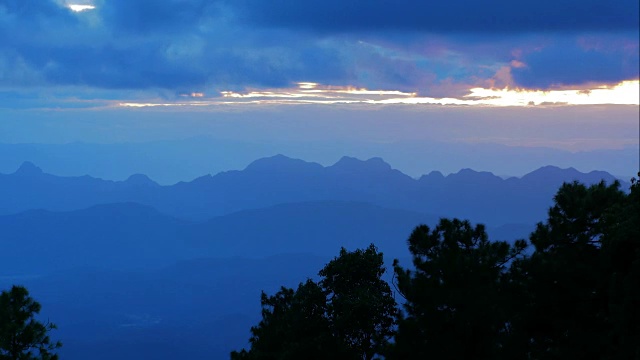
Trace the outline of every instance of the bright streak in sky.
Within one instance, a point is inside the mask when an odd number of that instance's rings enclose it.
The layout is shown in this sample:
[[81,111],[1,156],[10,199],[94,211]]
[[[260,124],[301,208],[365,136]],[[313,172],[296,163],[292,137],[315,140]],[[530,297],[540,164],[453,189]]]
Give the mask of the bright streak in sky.
[[319,84],[311,82],[301,82],[299,83],[298,84],[300,89],[312,89],[316,88]]
[[73,11],[76,12],[80,12],[84,11],[91,10],[95,9],[95,6],[91,5],[70,4],[69,4],[68,3],[68,7]]
[[184,97],[201,98],[205,96],[205,94],[201,92],[192,92],[187,94],[182,94],[179,96]]
[[419,96],[415,93],[410,93],[393,90],[371,90],[348,87],[326,86],[313,83],[298,83],[298,88],[278,89],[271,89],[267,91],[250,91],[246,93],[240,93],[229,91],[222,92],[222,97],[203,99],[197,102],[165,103],[120,103],[119,106],[134,107],[161,106],[195,106],[266,104],[355,104],[388,105],[398,104],[411,105],[448,105],[504,107],[520,107],[546,105],[640,105],[640,81],[636,80],[622,82],[613,86],[604,85],[588,89],[553,90],[499,89],[471,88],[466,96],[459,98],[436,98]]

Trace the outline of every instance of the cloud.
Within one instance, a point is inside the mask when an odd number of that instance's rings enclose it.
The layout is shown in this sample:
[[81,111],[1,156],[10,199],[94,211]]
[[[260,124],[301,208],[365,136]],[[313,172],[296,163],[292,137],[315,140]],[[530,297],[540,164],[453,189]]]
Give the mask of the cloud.
[[146,35],[152,33],[168,33],[172,34],[181,33],[189,33],[200,30],[201,27],[206,26],[208,19],[224,16],[222,9],[217,6],[218,1],[196,0],[114,0],[98,0],[96,4],[96,8],[107,27],[117,32],[138,35]]
[[[250,88],[285,88],[302,81],[380,89],[393,89],[435,97],[462,96],[472,87],[523,87],[546,88],[559,84],[568,85],[597,82],[614,83],[638,77],[638,31],[621,31],[638,19],[629,15],[637,2],[622,1],[595,4],[590,0],[578,6],[574,0],[525,4],[496,0],[491,7],[472,1],[425,2],[402,0],[398,3],[330,0],[326,3],[297,1],[219,0],[84,0],[79,3],[96,7],[90,11],[72,12],[64,0],[0,0],[0,32],[7,34],[0,43],[0,88],[63,86],[80,89],[92,88],[155,91],[162,97],[194,92],[241,91]],[[528,33],[545,30],[539,34]]]
[[74,18],[71,16],[60,3],[52,1],[30,0],[5,0],[0,3],[0,11],[2,22],[3,24],[12,19],[18,19],[23,22],[25,21],[29,21],[29,25],[33,25],[37,20],[50,19],[57,19],[61,18],[68,21]]
[[514,80],[519,86],[533,88],[550,88],[571,85],[580,85],[594,82],[605,83],[616,83],[628,79],[638,79],[640,62],[637,39],[633,39],[633,35],[626,37],[614,37],[606,35],[591,36],[588,42],[582,38],[574,39],[566,39],[553,42],[524,55],[519,66],[514,66],[512,72]]
[[363,31],[418,31],[439,33],[444,32],[450,33],[469,32],[495,33],[569,31],[605,31],[634,30],[638,28],[638,19],[639,5],[637,0],[604,1],[600,0],[549,0],[527,1],[500,0],[484,1],[450,0],[423,1],[413,0],[311,0],[307,1],[289,0],[230,0],[235,6],[239,17],[246,21],[260,26],[294,28],[326,32]]
[[96,9],[75,14],[65,6],[46,0],[38,1],[26,0],[24,4],[16,2],[6,6],[0,2],[0,27],[5,34],[16,34],[0,44],[0,86],[64,85],[91,86],[112,89],[144,89],[155,88],[172,89],[176,92],[201,91],[205,88],[234,89],[247,86],[287,86],[300,79],[317,80],[322,75],[322,80],[333,80],[344,76],[344,70],[335,50],[293,34],[270,31],[255,32],[227,24],[223,14],[209,7],[210,2],[182,1],[153,2],[149,1],[112,1],[96,2]]

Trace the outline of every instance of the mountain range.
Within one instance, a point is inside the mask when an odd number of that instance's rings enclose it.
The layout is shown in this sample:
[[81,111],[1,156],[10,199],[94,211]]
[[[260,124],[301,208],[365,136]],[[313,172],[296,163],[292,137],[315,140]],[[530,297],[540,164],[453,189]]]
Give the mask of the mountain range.
[[43,305],[42,317],[51,319],[60,327],[52,336],[63,341],[62,359],[84,359],[89,352],[94,359],[126,359],[227,358],[230,351],[246,346],[250,327],[260,320],[260,291],[272,294],[282,285],[291,287],[308,278],[316,278],[318,270],[344,247],[351,250],[375,243],[384,254],[388,281],[393,258],[410,267],[406,239],[417,224],[434,225],[440,217],[468,218],[472,223],[486,223],[490,239],[510,241],[528,236],[538,221],[543,221],[554,194],[564,181],[579,181],[590,185],[603,180],[610,183],[617,179],[606,172],[582,173],[571,168],[543,167],[520,178],[503,178],[487,172],[464,169],[446,176],[434,171],[415,179],[397,170],[378,157],[364,161],[345,156],[331,167],[279,155],[254,161],[242,171],[228,171],[170,185],[160,185],[142,173],[131,176],[124,181],[112,181],[89,176],[65,177],[45,173],[33,163],[24,162],[14,174],[0,174],[0,289],[16,283],[24,284]]
[[[25,161],[14,174],[0,175],[0,216],[33,209],[60,211],[78,210],[99,204],[133,202],[149,206],[164,214],[185,220],[201,221],[247,209],[257,209],[285,203],[328,201],[365,202],[386,208],[399,209],[440,216],[465,218],[495,226],[515,223],[522,224],[535,223],[544,217],[555,193],[563,182],[578,181],[589,184],[604,180],[610,183],[617,179],[609,173],[597,171],[582,173],[572,168],[565,169],[549,166],[541,168],[522,177],[504,179],[491,173],[467,169],[445,176],[438,172],[433,172],[416,179],[394,169],[380,158],[372,158],[365,161],[345,156],[333,165],[325,167],[319,164],[278,155],[256,160],[243,170],[222,172],[215,175],[205,175],[189,181],[163,187],[143,174],[132,175],[126,181],[113,181],[90,177],[61,177],[45,173],[34,164]],[[622,180],[622,188],[627,189],[629,185]]]
[[[271,138],[267,141],[248,140],[243,137],[234,139],[206,135],[181,139],[160,141],[105,143],[77,142],[57,144],[27,143],[0,143],[0,173],[11,173],[25,160],[30,160],[49,173],[67,176],[89,175],[106,179],[123,180],[133,173],[144,173],[159,183],[165,185],[193,179],[203,174],[243,168],[252,161],[265,155],[281,153],[327,165],[333,164],[345,154],[362,159],[380,156],[408,175],[418,178],[427,169],[437,169],[446,174],[453,173],[464,167],[487,170],[499,175],[521,176],[544,165],[554,165],[562,168],[573,167],[581,171],[604,170],[628,180],[637,171],[639,150],[637,144],[620,149],[607,149],[584,151],[571,151],[552,148],[525,146],[510,146],[488,143],[476,143],[412,140],[382,142],[371,139],[367,141],[341,140],[332,141],[329,147],[326,141],[280,141]],[[5,135],[5,141],[11,135]]]

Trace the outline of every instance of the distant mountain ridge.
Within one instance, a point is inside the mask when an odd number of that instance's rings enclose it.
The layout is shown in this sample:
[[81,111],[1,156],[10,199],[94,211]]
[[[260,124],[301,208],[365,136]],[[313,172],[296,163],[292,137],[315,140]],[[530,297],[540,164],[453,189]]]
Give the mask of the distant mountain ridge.
[[[582,173],[572,168],[562,169],[551,166],[543,167],[520,178],[503,179],[491,173],[464,169],[446,176],[435,171],[416,179],[394,169],[380,158],[372,158],[365,161],[345,156],[333,165],[325,167],[319,164],[277,155],[254,161],[243,170],[222,172],[215,175],[206,175],[189,182],[182,182],[169,186],[162,186],[142,174],[131,175],[126,181],[109,181],[88,176],[76,177],[60,177],[45,173],[34,164],[26,162],[13,174],[0,174],[0,215],[16,213],[31,209],[45,209],[55,211],[66,211],[84,208],[99,204],[130,202],[144,204],[173,217],[199,221],[247,209],[256,209],[287,203],[318,201],[346,201],[365,202],[384,207],[452,217],[466,218],[496,226],[513,223],[533,223],[543,218],[554,194],[562,182],[575,180],[589,184],[604,180],[609,183],[616,181],[615,177],[605,172]],[[629,184],[621,181],[624,190]]]
[[520,176],[545,165],[555,165],[565,169],[571,166],[584,172],[595,170],[605,170],[612,174],[623,175],[622,179],[627,181],[638,172],[639,153],[637,144],[620,149],[581,151],[577,152],[541,147],[510,146],[486,143],[456,143],[410,140],[383,143],[374,141],[335,141],[328,148],[326,141],[285,143],[276,141],[260,142],[200,136],[166,141],[104,143],[91,143],[75,142],[60,144],[22,143],[0,143],[0,173],[11,173],[25,160],[30,160],[49,173],[64,176],[77,176],[86,174],[104,179],[123,180],[133,173],[144,173],[159,184],[167,185],[190,180],[207,173],[213,174],[230,169],[241,169],[254,160],[269,154],[283,153],[296,158],[316,161],[326,166],[333,163],[343,155],[349,155],[362,159],[380,156],[396,168],[413,177],[418,177],[428,170],[436,169],[446,174],[455,172],[464,167],[488,170],[500,175]]
[[0,216],[0,276],[47,273],[56,270],[86,267],[117,269],[145,268],[169,265],[177,261],[197,258],[242,256],[255,258],[287,253],[306,253],[331,257],[343,246],[351,249],[362,248],[374,242],[390,256],[408,256],[406,241],[413,228],[419,224],[434,224],[439,217],[403,210],[388,209],[365,203],[328,201],[286,204],[260,209],[242,211],[214,218],[204,222],[194,222],[177,219],[161,213],[148,206],[132,203],[97,205],[86,209],[63,212],[53,212],[45,210],[30,210],[19,214]]

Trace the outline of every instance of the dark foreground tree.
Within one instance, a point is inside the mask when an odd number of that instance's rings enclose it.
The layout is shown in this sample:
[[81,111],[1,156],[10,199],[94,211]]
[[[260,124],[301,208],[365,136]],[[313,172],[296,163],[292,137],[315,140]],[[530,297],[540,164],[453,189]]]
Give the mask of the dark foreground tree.
[[394,334],[395,316],[397,311],[395,299],[388,283],[381,278],[385,271],[382,253],[378,252],[374,245],[370,245],[367,249],[350,252],[342,248],[339,256],[327,264],[318,274],[323,277],[320,283],[327,296],[327,313],[334,336],[345,345],[355,359],[372,359],[374,355],[382,352]]
[[316,282],[308,281],[299,285],[296,291],[292,289],[283,287],[276,294],[269,296],[263,292],[261,297],[262,311],[262,319],[258,325],[251,328],[252,335],[250,339],[251,347],[250,351],[232,352],[231,359],[279,359],[283,360],[308,359],[324,359],[323,354],[328,355],[328,351],[339,351],[339,345],[331,334],[328,320],[326,316],[327,309],[325,293]]
[[283,288],[273,296],[262,295],[262,319],[259,324],[251,329],[251,349],[232,353],[230,358],[235,359],[371,359],[385,348],[393,334],[395,322],[396,304],[389,286],[381,277],[385,270],[383,266],[383,257],[372,244],[368,249],[351,252],[342,249],[340,255],[327,264],[319,273],[322,279],[318,284],[310,280],[298,286],[297,290]]
[[415,271],[406,270],[395,264],[398,290],[406,297],[405,311],[406,317],[399,320],[398,333],[388,358],[411,359],[454,359],[458,358],[499,359],[640,359],[640,185],[634,180],[628,194],[620,190],[618,183],[608,185],[601,183],[588,187],[578,183],[564,184],[557,193],[546,222],[538,224],[530,239],[535,248],[531,256],[517,256],[525,247],[523,240],[512,246],[502,242],[488,242],[483,227],[472,228],[468,222],[444,219],[433,231],[425,226],[417,227],[408,241],[414,260]]
[[8,291],[3,291],[0,295],[0,359],[11,360],[33,360],[37,359],[48,360],[54,360],[58,358],[54,351],[63,345],[59,342],[52,342],[49,337],[48,332],[57,327],[52,323],[43,324],[33,317],[41,311],[41,305],[30,297],[26,288],[19,286],[14,286]]
[[608,215],[608,221],[609,229],[603,239],[602,250],[605,265],[607,269],[609,294],[608,301],[610,332],[608,339],[612,350],[610,358],[640,359],[640,182],[632,178],[632,185],[629,193],[620,206],[613,209]]
[[618,182],[608,186],[602,183],[587,187],[578,183],[564,184],[557,193],[547,221],[538,225],[530,240],[536,249],[531,257],[514,263],[511,270],[514,282],[521,284],[520,300],[526,304],[513,324],[515,344],[533,358],[558,359],[578,358],[583,359],[640,359],[640,233],[640,200],[638,184],[634,182],[629,194],[620,191]]
[[524,240],[517,241],[514,246],[504,242],[490,242],[483,225],[472,226],[468,221],[442,219],[433,230],[424,225],[416,227],[408,240],[415,270],[403,269],[396,260],[394,264],[397,288],[406,300],[404,305],[405,315],[399,318],[395,344],[391,348],[387,358],[396,359],[495,359],[500,357],[509,330],[510,298],[503,287],[505,270],[510,261],[517,257],[527,245]]

